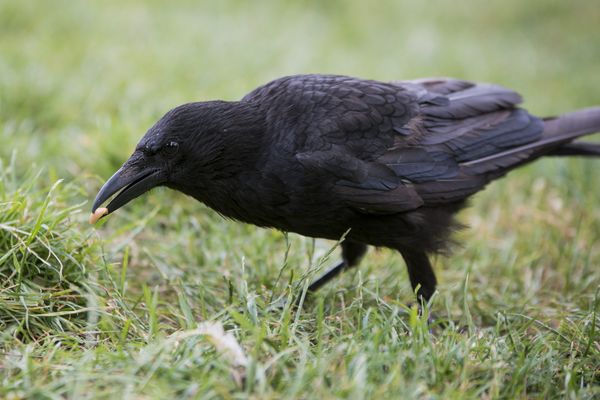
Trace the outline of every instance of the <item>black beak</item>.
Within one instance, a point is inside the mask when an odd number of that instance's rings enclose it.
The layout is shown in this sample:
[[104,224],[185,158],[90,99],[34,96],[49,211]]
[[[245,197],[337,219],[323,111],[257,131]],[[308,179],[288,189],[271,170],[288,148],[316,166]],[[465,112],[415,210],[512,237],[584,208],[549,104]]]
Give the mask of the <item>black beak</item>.
[[101,188],[94,201],[92,208],[92,213],[94,213],[98,207],[114,194],[119,192],[117,196],[105,207],[108,209],[107,215],[118,209],[149,190],[165,182],[164,175],[160,169],[154,168],[140,168],[132,164],[130,160],[123,165]]

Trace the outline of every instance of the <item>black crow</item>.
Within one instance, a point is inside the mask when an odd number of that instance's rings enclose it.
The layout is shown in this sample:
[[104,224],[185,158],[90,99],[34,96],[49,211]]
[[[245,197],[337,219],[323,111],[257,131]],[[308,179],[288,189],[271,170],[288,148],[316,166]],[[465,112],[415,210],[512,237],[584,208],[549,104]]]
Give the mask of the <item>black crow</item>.
[[[297,75],[275,80],[252,91],[239,101],[215,101],[188,103],[172,109],[147,131],[128,160],[102,187],[94,202],[91,221],[114,211],[153,187],[166,186],[192,196],[227,217],[248,223],[317,238],[338,239],[348,232],[341,244],[343,261],[312,284],[310,290],[317,289],[345,268],[357,265],[369,245],[398,249],[406,263],[411,283],[421,300],[428,300],[435,291],[437,281],[427,256],[447,250],[450,235],[459,225],[454,219],[455,213],[464,207],[467,198],[513,169],[546,155],[600,156],[600,144],[572,141],[581,136],[600,131],[600,107],[577,111],[557,117],[537,118],[518,106],[522,99],[517,93],[499,86],[446,78],[409,81],[383,82],[331,75]],[[104,208],[98,207],[118,191],[117,196]]]

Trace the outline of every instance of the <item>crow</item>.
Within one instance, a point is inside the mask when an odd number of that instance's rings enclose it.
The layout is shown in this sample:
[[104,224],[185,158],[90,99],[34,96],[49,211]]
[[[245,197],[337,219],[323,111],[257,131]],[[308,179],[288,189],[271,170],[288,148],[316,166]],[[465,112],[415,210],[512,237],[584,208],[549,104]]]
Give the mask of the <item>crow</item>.
[[[411,284],[420,301],[428,301],[436,289],[436,278],[428,256],[448,251],[452,233],[460,227],[454,215],[464,207],[468,198],[508,172],[543,156],[600,156],[600,143],[572,142],[579,137],[600,131],[600,107],[579,110],[558,117],[538,118],[519,107],[521,95],[500,86],[447,78],[384,82],[343,76],[311,74],[283,77],[257,88],[238,101],[213,101],[188,103],[170,110],[143,136],[129,159],[101,188],[93,204],[93,220],[109,214],[156,186],[165,186],[195,198],[227,218],[311,237],[338,240],[343,237],[341,244],[342,261],[311,284],[309,290],[314,291],[345,269],[357,265],[370,245],[398,250],[406,263]],[[106,207],[98,207],[118,192]]]

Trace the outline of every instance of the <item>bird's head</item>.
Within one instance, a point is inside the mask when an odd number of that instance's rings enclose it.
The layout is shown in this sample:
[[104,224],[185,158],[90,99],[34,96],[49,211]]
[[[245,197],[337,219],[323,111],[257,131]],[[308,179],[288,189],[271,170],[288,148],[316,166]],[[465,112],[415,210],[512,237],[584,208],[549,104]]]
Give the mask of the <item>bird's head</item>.
[[[248,145],[244,150],[244,144],[249,144],[248,130],[255,132],[262,131],[255,113],[247,106],[240,107],[240,103],[214,101],[184,104],[169,111],[153,126],[149,129],[137,145],[132,155],[121,167],[102,187],[95,198],[92,208],[92,215],[112,196],[117,194],[108,204],[100,217],[110,214],[144,193],[157,186],[166,186],[186,192],[191,186],[200,191],[211,179],[218,179],[231,173],[230,169],[236,164],[228,161],[228,153],[248,152]],[[89,218],[94,222],[98,218]]]

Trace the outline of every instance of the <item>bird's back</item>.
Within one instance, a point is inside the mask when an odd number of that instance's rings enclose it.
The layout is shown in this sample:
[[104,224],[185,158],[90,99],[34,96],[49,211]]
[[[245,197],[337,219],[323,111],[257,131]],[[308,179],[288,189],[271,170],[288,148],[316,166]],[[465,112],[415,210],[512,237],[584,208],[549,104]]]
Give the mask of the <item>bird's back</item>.
[[477,164],[477,160],[538,140],[544,131],[541,120],[516,107],[521,99],[516,93],[494,85],[476,85],[465,81],[442,79],[386,83],[339,76],[301,75],[278,79],[257,89],[245,97],[244,101],[260,103],[265,112],[273,151],[296,160],[308,176],[314,175],[329,182],[324,187],[341,196],[350,206],[368,213],[392,213],[411,210],[424,205],[461,200],[483,187],[488,180],[503,172],[514,160],[505,160],[503,165]]

